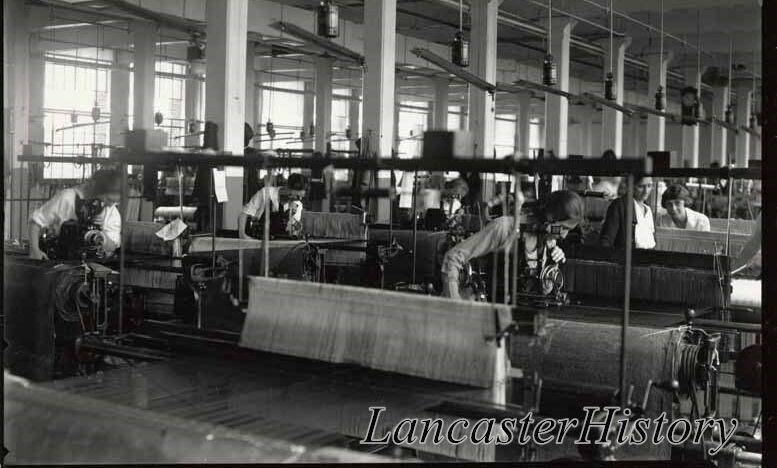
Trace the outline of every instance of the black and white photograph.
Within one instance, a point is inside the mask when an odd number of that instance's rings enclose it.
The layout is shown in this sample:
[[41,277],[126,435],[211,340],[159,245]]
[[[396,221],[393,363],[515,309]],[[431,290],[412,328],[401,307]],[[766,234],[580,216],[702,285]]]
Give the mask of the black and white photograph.
[[3,0],[3,198],[2,309],[3,415],[1,463],[9,466],[218,464],[529,463],[533,466],[651,465],[733,468],[777,467],[777,417],[767,395],[777,382],[762,356],[777,353],[777,319],[770,313],[769,240],[777,237],[776,174],[765,153],[777,150],[776,40],[774,0]]

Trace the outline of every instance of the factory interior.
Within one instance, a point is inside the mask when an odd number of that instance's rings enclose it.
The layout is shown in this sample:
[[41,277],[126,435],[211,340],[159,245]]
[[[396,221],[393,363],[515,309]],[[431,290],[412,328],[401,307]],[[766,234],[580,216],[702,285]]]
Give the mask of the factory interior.
[[[720,468],[763,466],[762,337],[762,0],[5,0],[4,12],[4,215],[3,272],[4,462],[18,464],[492,462],[625,461],[708,462]],[[665,437],[634,443],[611,438],[621,427],[633,434],[639,420],[665,417]],[[600,441],[578,426],[547,444],[535,427],[573,419],[599,422]],[[526,419],[537,422],[529,437],[498,424],[492,439],[464,429],[486,420]],[[440,441],[426,441],[409,421],[433,421],[444,427]]]

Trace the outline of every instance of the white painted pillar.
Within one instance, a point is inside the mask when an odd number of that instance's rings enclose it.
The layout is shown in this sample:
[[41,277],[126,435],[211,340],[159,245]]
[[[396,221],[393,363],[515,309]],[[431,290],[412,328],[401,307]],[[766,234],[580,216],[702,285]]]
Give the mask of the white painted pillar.
[[[246,50],[247,32],[248,0],[231,0],[227,2],[219,0],[208,0],[206,7],[208,48],[206,60],[206,104],[205,111],[206,119],[214,122],[219,126],[218,138],[220,150],[239,154],[243,154],[245,113]],[[243,198],[243,168],[226,167],[226,184],[229,201],[224,204],[223,217],[223,225],[225,229],[236,229]]]
[[[724,127],[713,123],[711,128],[712,134],[711,162],[718,162],[721,167],[728,164],[727,151],[727,136],[728,130]],[[725,112],[729,103],[729,86],[723,87],[713,87],[713,101],[712,112],[714,116],[721,120],[725,120]]]
[[309,134],[311,127],[315,129],[316,116],[315,111],[316,96],[315,89],[315,83],[310,81],[305,81],[304,84],[303,111],[303,127],[306,139],[303,142],[302,147],[306,149],[314,149],[315,137]]
[[600,155],[595,154],[594,149],[594,120],[596,116],[596,109],[591,105],[585,105],[582,112],[583,116],[582,130],[583,134],[583,150],[586,158],[596,158]]
[[157,27],[151,23],[141,22],[135,22],[132,26],[133,31],[134,49],[133,90],[133,130],[145,129],[149,131],[154,129],[155,99],[155,56],[158,34]]
[[[490,83],[496,83],[497,57],[497,20],[498,8],[501,1],[497,0],[470,0],[471,31],[470,38],[470,72]],[[493,158],[494,152],[495,120],[495,102],[494,95],[470,85],[469,91],[470,107],[470,129],[473,133],[474,143],[474,157]]]
[[[111,104],[110,102],[110,144],[117,146],[124,146],[126,133],[129,129],[129,123],[130,105],[129,101],[131,73],[130,69],[131,55],[125,51],[114,50],[114,68],[111,69],[110,74]],[[186,95],[188,98],[189,92],[189,86],[187,81]]]
[[[33,142],[43,142],[45,137],[43,107],[44,109],[45,81],[45,70],[44,51],[37,35],[31,34],[29,45],[30,49],[29,64],[29,120],[28,137],[33,149],[34,154],[39,155],[43,154],[44,146]],[[105,112],[108,109],[100,109]]]
[[[249,124],[252,129],[256,129],[259,118],[256,114],[257,103],[256,94],[260,92],[256,87],[256,71],[254,67],[255,57],[253,42],[246,46],[245,88],[245,109],[244,122]],[[248,146],[254,147],[253,141]]]
[[429,129],[440,130],[447,130],[448,126],[449,87],[449,80],[438,79],[434,81],[434,98],[433,107],[434,111],[432,120],[433,124]]
[[[752,105],[752,99],[753,97],[752,88],[746,85],[741,85],[736,88],[737,99],[736,114],[736,123],[738,127],[749,127],[749,122]],[[751,156],[750,145],[750,134],[741,128],[736,136],[736,157],[735,162],[737,167],[748,167]]]
[[349,102],[349,111],[348,115],[349,121],[348,125],[352,133],[349,148],[349,150],[353,151],[357,150],[355,142],[359,137],[360,133],[361,94],[361,90],[356,88],[351,90],[351,95],[353,99]]
[[468,130],[469,126],[469,117],[468,106],[462,105],[459,110],[460,112],[459,129],[463,131]]
[[315,74],[316,78],[315,85],[315,117],[315,151],[325,154],[327,150],[331,128],[332,102],[332,88],[333,60],[326,57],[316,57],[315,62]]
[[[699,124],[690,126],[683,125],[682,129],[683,133],[682,137],[683,145],[683,149],[681,154],[677,154],[670,162],[671,167],[683,167],[683,160],[689,161],[691,168],[699,168],[699,139],[700,131]],[[701,71],[695,67],[691,67],[684,70],[685,80],[685,85],[695,87],[700,94],[701,86]]]
[[[568,109],[568,98],[554,94],[546,93],[545,100],[545,115],[544,134],[545,150],[554,152],[557,157],[564,158],[568,157],[568,126],[569,122]],[[569,91],[569,65],[570,53],[569,49],[571,37],[571,32],[577,21],[566,18],[556,17],[550,21],[551,40],[550,47],[557,64],[557,88],[563,91]]]
[[[364,38],[365,72],[363,83],[362,147],[378,158],[391,157],[392,145],[394,137],[395,87],[396,19],[397,0],[366,0],[364,4],[364,31],[368,31]],[[389,222],[389,199],[379,199],[374,214],[377,222]],[[379,174],[378,187],[388,188],[390,184],[389,174]]]
[[[666,75],[669,62],[673,59],[673,54],[671,53],[665,53],[663,57],[659,54],[650,55],[648,58],[648,95],[649,101],[653,104],[649,107],[655,107],[655,95],[658,90],[659,86],[663,87],[665,97],[664,102],[668,106],[668,91],[666,85]],[[647,122],[647,151],[664,151],[666,139],[666,118],[660,116],[649,114]]]
[[516,127],[516,147],[515,151],[518,156],[522,158],[530,158],[530,133],[531,105],[532,93],[527,91],[519,94],[519,104]]
[[[606,75],[612,70],[615,82],[616,103],[623,105],[624,83],[624,66],[625,50],[631,43],[631,37],[626,37],[613,40],[612,48],[610,45],[609,39],[600,43],[605,52],[604,57],[604,69],[602,77],[602,94],[604,94],[604,80]],[[606,149],[612,149],[620,159],[623,155],[623,113],[609,107],[603,106],[602,123],[602,147]],[[610,66],[611,54],[612,52],[612,67]]]

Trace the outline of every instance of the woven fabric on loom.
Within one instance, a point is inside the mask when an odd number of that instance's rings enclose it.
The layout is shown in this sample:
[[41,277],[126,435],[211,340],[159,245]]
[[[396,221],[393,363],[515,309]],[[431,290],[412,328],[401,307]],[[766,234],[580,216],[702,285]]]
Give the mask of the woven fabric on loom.
[[[669,268],[658,266],[639,266],[633,268],[631,298],[637,300],[679,305],[678,315],[684,311],[683,307],[693,307],[702,308],[719,306],[721,302],[721,292],[718,277],[713,270],[700,270],[688,268]],[[619,299],[623,297],[623,283],[624,271],[621,265],[610,262],[588,260],[568,259],[563,269],[565,277],[565,290],[574,296]]]
[[125,243],[124,247],[128,252],[164,255],[170,255],[172,251],[172,247],[171,243],[166,243],[155,234],[165,225],[157,223],[149,222],[125,222],[123,226]]
[[249,306],[240,342],[243,347],[336,363],[355,363],[365,367],[442,381],[487,388],[493,385],[498,351],[494,341],[486,340],[496,332],[496,311],[509,322],[510,312],[508,307],[353,287],[301,282],[271,278],[251,277],[249,284]]
[[[656,241],[656,250],[713,255],[716,253],[725,251],[726,241],[726,232],[712,232],[690,231],[681,229],[667,228],[657,228],[655,233]],[[731,256],[736,256],[741,250],[744,245],[749,239],[749,234],[737,234],[732,232],[729,239]]]
[[308,235],[314,238],[355,239],[361,239],[364,237],[361,222],[361,215],[345,213],[328,213],[304,211],[302,217],[303,231]]
[[[548,320],[547,332],[541,337],[515,336],[511,337],[510,354],[512,367],[522,369],[525,376],[537,372],[541,378],[575,384],[619,387],[620,353],[620,326],[556,320]],[[628,330],[627,384],[634,385],[634,398],[641,401],[648,381],[661,382],[673,378],[675,365],[673,361],[681,335],[679,330],[661,330],[633,327]],[[655,446],[649,443],[642,446],[629,446],[621,448],[621,456],[627,458],[643,458],[649,454],[665,459],[669,457],[670,447],[666,444]],[[655,417],[665,411],[670,418],[672,414],[672,394],[653,389],[646,410],[648,417]],[[549,444],[540,448],[540,452],[547,452],[539,458],[545,460],[577,453],[576,447],[570,441],[560,446]],[[543,410],[540,403],[540,415]]]

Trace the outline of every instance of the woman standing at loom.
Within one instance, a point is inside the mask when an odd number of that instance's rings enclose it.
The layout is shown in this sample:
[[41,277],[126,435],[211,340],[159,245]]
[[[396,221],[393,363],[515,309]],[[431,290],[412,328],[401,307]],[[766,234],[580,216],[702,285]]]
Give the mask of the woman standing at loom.
[[[533,224],[543,226],[549,234],[545,236],[545,246],[537,246],[537,235],[530,233],[524,233],[525,256],[528,263],[537,262],[540,247],[546,248],[546,254],[554,263],[562,263],[565,259],[565,254],[557,244],[557,240],[565,238],[568,232],[576,227],[584,216],[584,204],[582,198],[574,192],[562,190],[551,193],[546,199],[530,210],[521,210],[525,199],[519,189],[517,202],[521,212],[519,221],[521,225]],[[468,264],[472,260],[509,247],[521,234],[515,225],[515,218],[511,216],[502,216],[490,223],[481,231],[458,244],[447,252],[442,265],[443,287],[443,296],[458,299],[462,298],[459,291],[460,276]]]
[[[654,226],[652,212],[650,208],[646,203],[652,189],[652,179],[648,177],[635,177],[633,194],[634,206],[634,247],[644,249],[651,249],[655,247]],[[601,232],[600,240],[601,246],[625,248],[627,196],[622,196],[612,202],[608,208]]]
[[687,188],[678,184],[673,184],[662,194],[661,203],[663,209],[658,215],[657,221],[659,227],[673,228],[700,231],[710,231],[710,223],[709,218],[705,215],[689,208],[693,201]]

